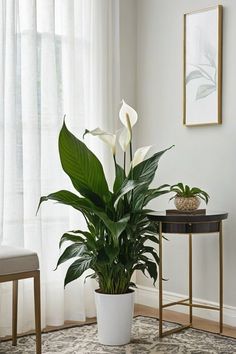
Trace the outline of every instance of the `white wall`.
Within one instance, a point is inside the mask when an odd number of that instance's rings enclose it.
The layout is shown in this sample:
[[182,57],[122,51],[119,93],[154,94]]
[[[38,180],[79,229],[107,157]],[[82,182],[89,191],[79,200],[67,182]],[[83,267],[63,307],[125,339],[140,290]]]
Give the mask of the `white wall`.
[[130,105],[135,106],[136,104],[136,93],[137,85],[136,81],[137,77],[137,63],[136,59],[137,51],[137,11],[136,0],[120,0],[120,84],[121,98],[124,98]]
[[[223,126],[195,127],[184,127],[182,123],[182,76],[183,58],[182,54],[183,34],[183,14],[190,11],[216,5],[219,1],[209,0],[136,0],[137,7],[137,80],[136,91],[137,109],[140,117],[136,139],[139,145],[155,144],[155,151],[175,144],[175,148],[164,156],[160,163],[158,175],[155,181],[155,185],[166,183],[173,184],[180,181],[201,187],[207,191],[211,197],[208,208],[214,210],[224,210],[229,212],[229,218],[224,225],[224,274],[225,278],[224,289],[224,304],[236,307],[236,283],[235,279],[236,265],[236,194],[235,190],[236,174],[236,92],[235,88],[236,76],[236,45],[235,41],[236,25],[236,0],[224,0],[220,2],[223,6]],[[194,296],[209,301],[218,301],[218,262],[218,243],[215,235],[194,236]],[[165,241],[164,258],[164,277],[169,279],[165,284],[165,290],[180,294],[187,294],[187,238],[183,236],[169,236],[169,242]],[[168,197],[162,197],[152,205],[158,210],[169,208]],[[150,280],[138,274],[138,284],[152,287]],[[132,50],[127,46],[127,51]]]

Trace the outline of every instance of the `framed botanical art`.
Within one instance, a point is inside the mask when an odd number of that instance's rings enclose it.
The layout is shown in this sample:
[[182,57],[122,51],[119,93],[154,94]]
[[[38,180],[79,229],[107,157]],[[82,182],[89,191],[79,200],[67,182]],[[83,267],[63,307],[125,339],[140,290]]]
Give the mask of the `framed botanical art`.
[[186,126],[221,124],[222,120],[222,5],[189,13],[184,15],[184,60],[183,97],[183,121]]

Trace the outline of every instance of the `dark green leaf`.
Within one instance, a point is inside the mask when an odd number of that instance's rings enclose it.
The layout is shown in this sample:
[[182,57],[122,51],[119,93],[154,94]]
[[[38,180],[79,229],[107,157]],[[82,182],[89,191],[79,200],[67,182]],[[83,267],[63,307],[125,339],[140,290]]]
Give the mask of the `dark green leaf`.
[[129,215],[123,218],[118,221],[112,221],[105,213],[101,212],[96,212],[96,216],[97,215],[102,219],[104,223],[111,233],[113,237],[113,241],[116,242],[117,242],[118,238],[120,235],[125,229],[130,218],[130,216]]
[[75,242],[76,243],[80,242],[82,243],[84,242],[84,238],[81,237],[81,236],[69,234],[70,233],[64,233],[60,240],[59,247],[60,248],[61,248],[62,244],[67,241]]
[[150,253],[153,257],[157,264],[159,264],[159,257],[156,252],[156,251],[153,247],[147,246],[146,245],[143,249],[143,253]]
[[124,170],[121,166],[116,163],[116,174],[115,181],[113,187],[113,192],[115,193],[120,189],[122,184],[125,179],[125,174]]
[[144,237],[147,238],[145,239],[152,241],[154,243],[159,244],[159,238],[158,240],[157,236],[149,235]]
[[44,201],[51,200],[55,200],[63,204],[69,205],[80,211],[88,211],[93,213],[97,215],[104,223],[108,228],[116,240],[125,228],[130,217],[128,216],[116,222],[110,219],[105,212],[101,211],[95,206],[88,199],[84,198],[80,198],[71,192],[62,190],[58,192],[53,193],[47,196],[41,197],[39,205]]
[[88,275],[84,278],[84,284],[88,278],[94,279],[98,278],[97,277],[96,273],[92,273]]
[[52,193],[47,196],[40,197],[40,201],[38,207],[37,212],[42,202],[50,200],[53,200],[58,202],[62,204],[71,206],[76,209],[80,211],[89,209],[93,208],[93,204],[87,199],[85,198],[81,198],[69,191],[65,190],[63,190],[56,192]]
[[96,263],[100,265],[106,265],[110,264],[110,260],[109,256],[108,256],[105,248],[103,249],[101,249],[98,251]]
[[143,263],[139,263],[134,266],[134,270],[142,270],[145,275],[145,273],[144,272],[146,268],[145,264]]
[[69,268],[68,268],[65,279],[64,286],[65,286],[69,283],[78,278],[87,270],[90,269],[92,262],[92,258],[88,256],[84,256],[73,262]]
[[120,191],[118,192],[115,200],[114,207],[116,207],[120,199],[121,198],[126,194],[131,191],[136,187],[144,184],[146,182],[142,182],[131,180],[125,180],[125,181],[121,187]]
[[151,183],[154,177],[158,164],[160,157],[167,151],[171,149],[174,145],[173,146],[157,153],[156,153],[151,157],[143,161],[134,167],[132,171],[133,175],[133,179],[141,182],[145,182],[148,186]]
[[119,252],[119,248],[117,246],[110,244],[112,245],[107,245],[104,249],[104,250],[106,254],[109,258],[110,263],[111,262],[115,260],[114,259],[118,256]]
[[89,250],[92,250],[90,251],[96,250],[97,247],[96,242],[96,241],[93,235],[89,233],[87,233],[86,239],[86,243]]
[[153,285],[155,285],[158,275],[157,271],[157,267],[156,263],[151,261],[147,261],[146,264],[146,268],[150,276],[153,280]]
[[100,205],[100,201],[108,201],[110,197],[110,194],[102,166],[97,157],[88,149],[86,145],[74,136],[67,128],[64,121],[59,137],[59,150],[62,167],[66,173],[70,177],[73,184],[77,191],[82,195],[92,200],[96,205]]
[[186,185],[185,188],[185,192],[187,197],[191,196],[190,195],[190,189],[188,185]]
[[165,188],[170,185],[164,185],[158,188],[153,189],[149,189],[146,193],[146,195],[144,199],[144,204],[142,205],[146,205],[147,204],[152,200],[162,195],[169,193],[171,191],[168,189],[162,189],[161,187]]
[[129,288],[136,288],[137,289],[138,288],[134,282],[130,282],[129,284]]
[[57,263],[56,270],[59,265],[72,258],[77,257],[85,253],[87,250],[86,246],[82,243],[74,243],[66,248],[60,257]]

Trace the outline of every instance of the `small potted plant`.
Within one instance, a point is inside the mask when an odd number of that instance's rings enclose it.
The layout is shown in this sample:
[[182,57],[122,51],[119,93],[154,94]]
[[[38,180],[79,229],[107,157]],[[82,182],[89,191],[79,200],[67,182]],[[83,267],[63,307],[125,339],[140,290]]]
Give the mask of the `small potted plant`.
[[[155,223],[148,219],[147,215],[150,210],[146,207],[149,202],[162,194],[169,193],[169,185],[163,185],[157,188],[149,187],[155,175],[160,158],[168,149],[156,153],[145,160],[145,157],[150,147],[139,148],[133,155],[132,148],[132,129],[138,118],[135,110],[123,101],[119,116],[124,128],[118,136],[97,128],[91,131],[86,130],[85,135],[90,134],[98,137],[110,146],[113,156],[115,177],[112,190],[109,189],[102,165],[92,151],[69,131],[64,121],[59,137],[59,151],[62,168],[69,177],[77,194],[63,190],[41,197],[39,205],[44,201],[51,200],[71,206],[81,213],[85,219],[88,228],[66,232],[61,238],[60,245],[63,249],[58,261],[58,266],[68,260],[73,260],[68,269],[65,278],[65,286],[69,283],[82,276],[86,270],[91,269],[90,277],[97,279],[99,288],[95,293],[95,300],[97,308],[98,338],[100,343],[108,345],[119,345],[128,343],[130,339],[134,300],[134,289],[135,285],[131,280],[133,273],[138,270],[151,277],[155,285],[158,274],[159,257],[156,248],[158,241]],[[123,160],[121,166],[117,161],[117,139],[123,151]]]
[[182,183],[177,183],[179,184],[172,185],[170,188],[170,192],[174,192],[175,194],[174,196],[170,198],[170,200],[174,199],[174,203],[176,207],[177,210],[185,212],[190,212],[194,211],[198,209],[200,205],[200,199],[202,199],[207,205],[209,198],[209,194],[197,187],[192,187],[192,188],[187,185],[185,185]]

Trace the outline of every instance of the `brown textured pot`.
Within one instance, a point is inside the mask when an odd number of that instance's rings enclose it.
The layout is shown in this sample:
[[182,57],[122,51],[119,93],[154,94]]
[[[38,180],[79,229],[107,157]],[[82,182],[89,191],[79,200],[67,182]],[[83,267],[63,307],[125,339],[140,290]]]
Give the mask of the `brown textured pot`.
[[176,196],[174,200],[175,205],[177,210],[182,211],[193,211],[198,209],[200,205],[200,199],[197,197],[180,197]]

